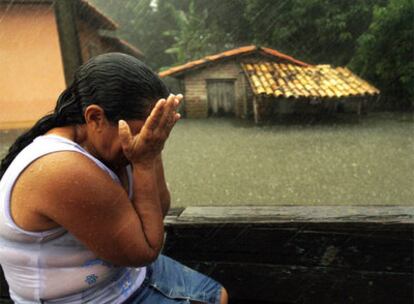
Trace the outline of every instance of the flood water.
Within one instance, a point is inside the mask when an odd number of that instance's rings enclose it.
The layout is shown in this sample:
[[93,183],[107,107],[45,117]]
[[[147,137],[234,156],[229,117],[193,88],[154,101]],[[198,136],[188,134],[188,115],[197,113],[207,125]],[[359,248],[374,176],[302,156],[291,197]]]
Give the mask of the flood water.
[[253,124],[229,119],[183,120],[178,123],[167,145],[164,156],[166,173],[175,206],[202,205],[370,205],[412,205],[414,201],[414,134],[414,124],[411,114],[377,113],[364,118],[358,123],[354,122],[305,124],[280,124],[258,127]]
[[[293,123],[275,123],[263,126],[257,126],[250,122],[230,118],[184,119],[179,121],[172,133],[164,151],[164,159],[166,175],[173,199],[173,207],[204,205],[398,205],[412,205],[414,201],[414,123],[412,113],[373,113],[362,118],[360,122],[339,120],[335,122]],[[2,131],[0,138],[2,156],[10,144],[21,131]]]

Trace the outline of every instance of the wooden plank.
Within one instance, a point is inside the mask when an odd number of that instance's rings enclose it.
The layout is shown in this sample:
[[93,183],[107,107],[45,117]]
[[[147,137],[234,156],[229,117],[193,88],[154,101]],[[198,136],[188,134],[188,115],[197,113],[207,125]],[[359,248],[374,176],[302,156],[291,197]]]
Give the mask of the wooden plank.
[[307,267],[335,267],[365,271],[400,272],[411,273],[413,268],[414,246],[412,228],[404,227],[394,231],[380,225],[365,230],[348,232],[334,226],[317,226],[317,224],[311,224],[300,227],[285,227],[278,224],[270,225],[252,225],[248,224],[230,225],[223,225],[212,224],[196,226],[170,226],[166,228],[168,236],[164,248],[165,254],[173,256],[181,260],[188,260],[195,259],[205,262],[213,262],[217,261],[239,263],[258,263],[280,265],[295,265]]
[[376,206],[370,207],[349,206],[343,207],[336,206],[292,207],[282,206],[280,207],[188,207],[179,215],[170,217],[166,224],[167,237],[164,249],[165,254],[216,279],[226,287],[230,294],[232,303],[319,303],[412,303],[413,295],[414,241],[413,207]]
[[242,300],[246,303],[285,303],[310,304],[337,303],[358,304],[362,303],[411,304],[413,297],[413,278],[407,273],[388,273],[380,274],[373,272],[366,272],[319,267],[315,268],[292,266],[288,267],[275,265],[251,264],[238,264],[226,262],[201,263],[197,261],[182,261],[187,265],[214,278],[225,286],[229,292],[230,298],[234,303]]
[[209,109],[213,115],[219,115],[234,114],[235,106],[235,84],[233,79],[213,79],[215,80],[207,79],[207,92]]
[[219,222],[228,223],[256,223],[265,222],[269,223],[298,222],[318,222],[322,223],[331,222],[349,222],[366,224],[367,223],[393,223],[414,224],[414,207],[400,206],[374,206],[370,207],[354,206],[276,206],[250,207],[237,206],[233,207],[188,207],[182,212],[180,216],[166,223],[172,223],[176,224],[185,223],[215,223]]

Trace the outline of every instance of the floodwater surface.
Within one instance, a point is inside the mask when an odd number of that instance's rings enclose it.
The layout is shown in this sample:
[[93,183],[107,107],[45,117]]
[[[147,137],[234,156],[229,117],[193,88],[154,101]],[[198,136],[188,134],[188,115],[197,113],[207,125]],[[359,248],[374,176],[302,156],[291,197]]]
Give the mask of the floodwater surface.
[[[167,143],[163,155],[167,180],[171,191],[173,207],[193,206],[262,205],[414,205],[414,123],[412,114],[371,113],[359,122],[299,123],[283,123],[261,126],[256,126],[250,122],[230,118],[184,119],[178,122]],[[1,132],[0,139],[0,154],[4,155],[8,147],[20,131]]]
[[351,122],[333,123],[297,124],[275,124],[267,126],[255,126],[251,123],[228,119],[183,120],[178,122],[167,144],[164,155],[166,175],[172,195],[174,206],[213,205],[408,205],[414,204],[414,124],[411,114],[376,113],[363,118],[359,123]]

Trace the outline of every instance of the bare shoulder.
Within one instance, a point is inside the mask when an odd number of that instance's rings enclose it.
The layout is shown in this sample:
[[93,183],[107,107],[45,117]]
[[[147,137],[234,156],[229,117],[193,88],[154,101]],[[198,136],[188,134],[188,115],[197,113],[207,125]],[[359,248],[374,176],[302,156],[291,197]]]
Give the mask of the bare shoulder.
[[96,178],[110,179],[109,175],[96,165],[96,163],[86,156],[78,152],[72,151],[60,151],[45,155],[38,159],[30,165],[29,170],[31,179],[38,180],[47,180],[50,187],[55,185],[50,183],[51,179],[58,183],[56,186],[61,186],[74,181],[76,179],[81,180],[85,180],[88,178],[92,178],[96,183]]
[[[52,222],[69,229],[81,220],[83,216],[92,215],[98,218],[103,217],[114,208],[125,209],[130,212],[129,208],[130,204],[125,190],[119,185],[113,181],[109,174],[100,168],[89,158],[81,153],[69,151],[64,151],[45,155],[33,162],[21,175],[17,181],[12,194],[12,214],[16,218],[16,222],[24,227],[44,227],[43,223]],[[117,202],[116,207],[113,202]]]
[[[99,257],[120,265],[135,265],[137,248],[142,248],[145,240],[143,235],[139,218],[125,190],[120,185],[113,181],[109,174],[96,165],[91,159],[77,152],[60,152],[50,154],[38,159],[27,168],[16,185],[15,201],[20,210],[30,209],[34,212],[65,228],[75,236]],[[29,216],[25,218],[33,219],[37,216]],[[30,196],[30,202],[26,197]]]
[[[93,200],[95,207],[98,201],[105,205],[105,200],[98,197],[109,197],[115,194],[112,192],[121,192],[122,188],[117,185],[107,173],[100,168],[90,159],[81,153],[69,151],[62,151],[45,155],[31,163],[21,174],[14,187],[12,195],[12,213],[30,227],[32,223],[27,223],[43,216],[48,217],[63,207],[68,208],[68,202],[74,202],[83,203],[86,209],[89,202]],[[66,215],[70,216],[70,212]]]
[[[31,194],[39,198],[37,206],[44,210],[52,210],[53,206],[58,207],[63,204],[67,208],[69,203],[75,201],[81,203],[86,207],[88,202],[93,202],[94,208],[101,204],[105,204],[108,198],[121,195],[125,192],[121,186],[114,182],[107,172],[103,170],[92,160],[86,156],[78,152],[66,151],[62,151],[45,155],[34,162],[23,172],[21,180],[22,186],[26,186],[26,189],[31,189]],[[128,200],[126,196],[122,198]]]

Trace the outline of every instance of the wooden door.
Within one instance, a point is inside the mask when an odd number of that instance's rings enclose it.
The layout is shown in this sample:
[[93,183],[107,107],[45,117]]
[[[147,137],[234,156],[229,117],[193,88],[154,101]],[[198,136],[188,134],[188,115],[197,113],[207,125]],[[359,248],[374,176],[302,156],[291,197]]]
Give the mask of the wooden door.
[[222,116],[227,115],[234,115],[235,95],[234,80],[208,80],[207,84],[207,88],[209,109],[209,114],[212,115]]

